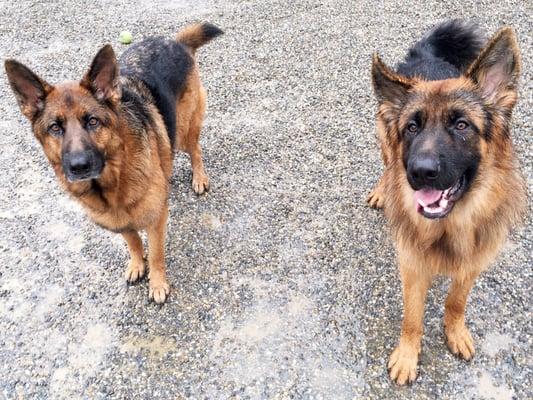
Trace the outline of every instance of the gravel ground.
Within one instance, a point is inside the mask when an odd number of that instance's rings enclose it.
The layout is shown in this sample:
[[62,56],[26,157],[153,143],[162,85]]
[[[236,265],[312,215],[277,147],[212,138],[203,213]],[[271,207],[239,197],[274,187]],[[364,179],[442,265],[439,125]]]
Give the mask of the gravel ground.
[[212,189],[206,197],[197,198],[190,188],[191,170],[186,156],[177,156],[172,184],[167,255],[172,292],[168,303],[161,307],[147,301],[147,281],[128,287],[122,277],[128,254],[120,237],[91,225],[77,205],[59,191],[51,170],[18,109],[2,73],[0,77],[1,178],[0,187],[0,398],[219,399],[343,399],[364,398],[387,399],[524,399],[533,397],[532,326],[532,219],[514,233],[495,265],[478,280],[469,301],[467,318],[477,346],[477,356],[468,364],[452,356],[445,346],[442,326],[443,304],[448,281],[437,280],[427,301],[423,350],[416,384],[402,389],[390,383],[384,364],[398,338],[402,311],[400,285],[393,251],[382,214],[368,209],[363,200],[382,170],[374,132],[375,105],[369,82],[370,55],[376,48],[390,64],[400,60],[409,44],[439,20],[460,16],[475,19],[491,33],[506,23],[517,29],[523,56],[522,96],[514,116],[514,139],[530,187],[533,176],[531,57],[533,44],[531,1],[456,1],[438,2],[347,0],[302,1],[194,1],[0,1],[0,56],[24,61],[51,82],[81,77],[99,47],[110,41],[120,54],[126,47],[118,43],[118,32],[130,29],[136,41],[147,35],[171,35],[187,23],[203,19],[220,25],[227,33],[197,54],[210,101],[202,139]]

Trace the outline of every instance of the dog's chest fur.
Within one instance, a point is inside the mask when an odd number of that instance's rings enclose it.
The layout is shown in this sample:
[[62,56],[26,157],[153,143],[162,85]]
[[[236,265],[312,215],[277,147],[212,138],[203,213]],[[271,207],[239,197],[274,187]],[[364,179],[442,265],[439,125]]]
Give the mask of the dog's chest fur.
[[[510,164],[508,168],[497,169],[492,165],[494,160],[485,160],[482,169],[491,171],[491,174],[477,181],[472,189],[446,218],[439,220],[431,220],[424,218],[417,213],[413,205],[412,193],[406,183],[405,174],[398,168],[396,175],[391,174],[387,182],[388,192],[395,193],[386,200],[385,211],[393,232],[400,257],[408,264],[423,266],[434,273],[448,275],[464,274],[485,269],[499,252],[511,227],[519,221],[524,212],[525,198],[524,182],[520,174]],[[515,193],[512,198],[509,193]]]
[[122,79],[122,107],[119,113],[119,128],[116,133],[116,142],[114,148],[107,149],[106,164],[99,179],[87,182],[68,183],[60,169],[56,169],[56,173],[67,190],[83,205],[91,219],[100,226],[115,232],[131,230],[141,230],[152,223],[159,216],[167,201],[168,183],[172,170],[173,152],[164,122],[151,98],[151,95],[143,84],[133,79]]

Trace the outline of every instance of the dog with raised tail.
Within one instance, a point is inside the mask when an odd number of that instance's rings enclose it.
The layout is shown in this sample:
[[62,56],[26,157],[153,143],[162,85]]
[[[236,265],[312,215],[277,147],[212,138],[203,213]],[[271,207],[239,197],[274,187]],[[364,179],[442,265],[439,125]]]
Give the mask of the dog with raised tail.
[[106,45],[95,56],[87,72],[80,81],[69,81],[54,85],[48,83],[16,60],[6,60],[5,67],[9,82],[22,112],[31,122],[34,135],[40,143],[62,187],[83,206],[92,220],[103,228],[122,234],[128,246],[131,258],[124,275],[129,282],[135,282],[145,274],[142,242],[138,232],[145,229],[148,237],[149,297],[159,304],[165,302],[170,290],[166,275],[165,256],[164,250],[167,224],[169,183],[175,150],[182,150],[190,154],[192,169],[192,188],[199,195],[208,189],[209,181],[203,165],[199,137],[206,104],[206,93],[201,83],[195,55],[196,49],[223,33],[214,25],[204,23],[189,26],[179,32],[174,40],[157,37],[151,37],[129,47],[117,62],[112,46]]

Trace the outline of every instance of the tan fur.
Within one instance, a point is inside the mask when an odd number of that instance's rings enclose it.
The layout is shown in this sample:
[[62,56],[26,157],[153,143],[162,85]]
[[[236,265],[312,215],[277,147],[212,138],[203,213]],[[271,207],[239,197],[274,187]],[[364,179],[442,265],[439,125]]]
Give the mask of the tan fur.
[[[377,116],[377,130],[385,171],[379,182],[367,198],[371,207],[383,208],[390,223],[398,255],[398,260],[403,289],[404,316],[399,344],[391,355],[388,365],[391,378],[400,384],[415,380],[423,326],[423,316],[426,294],[435,275],[449,276],[452,281],[445,305],[444,323],[448,346],[452,352],[468,360],[474,355],[473,340],[465,324],[464,314],[468,294],[478,275],[488,267],[501,249],[511,227],[520,221],[525,210],[526,200],[525,183],[519,171],[508,131],[509,117],[503,110],[512,110],[516,100],[516,88],[500,88],[493,100],[498,110],[493,121],[491,140],[481,140],[480,151],[482,157],[478,172],[471,187],[447,217],[437,221],[424,218],[414,208],[414,192],[408,183],[405,169],[402,161],[403,153],[398,126],[407,123],[403,120],[409,112],[388,101],[383,101],[380,105]],[[439,99],[441,94],[456,90],[477,90],[476,84],[466,77],[441,81],[409,81],[409,91],[427,94],[422,100],[431,111],[430,118],[437,116],[448,108],[460,108],[479,126],[483,126],[482,110],[464,103],[444,104],[431,99]],[[402,84],[408,81],[397,76],[378,60],[374,59],[374,68],[386,68],[385,76]],[[510,33],[504,30],[486,45],[489,49],[503,35]],[[487,54],[486,49],[473,64],[471,70],[476,68]],[[511,46],[516,58],[519,58],[517,47]]]

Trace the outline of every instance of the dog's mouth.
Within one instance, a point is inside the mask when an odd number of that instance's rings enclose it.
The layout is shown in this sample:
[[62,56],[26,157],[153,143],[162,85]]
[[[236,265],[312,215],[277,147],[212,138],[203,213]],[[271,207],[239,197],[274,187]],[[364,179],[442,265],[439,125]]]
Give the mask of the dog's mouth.
[[94,172],[78,175],[67,173],[65,175],[69,183],[73,183],[80,182],[89,181],[94,179],[98,179],[100,176],[100,172],[98,171],[94,171]]
[[449,214],[457,201],[463,195],[466,184],[466,176],[462,175],[454,185],[445,190],[440,190],[432,188],[426,188],[415,191],[414,194],[417,210],[423,216],[430,219],[443,218]]

